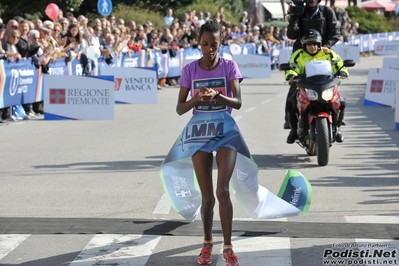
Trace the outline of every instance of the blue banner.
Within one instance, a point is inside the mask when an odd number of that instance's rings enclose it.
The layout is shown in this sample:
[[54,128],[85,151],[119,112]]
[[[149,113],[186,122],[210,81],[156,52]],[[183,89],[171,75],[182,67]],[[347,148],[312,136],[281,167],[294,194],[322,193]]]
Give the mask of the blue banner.
[[37,87],[40,86],[41,88],[41,74],[32,63],[30,59],[23,59],[19,61],[11,63],[1,59],[0,75],[1,79],[0,83],[1,85],[1,93],[0,108],[16,105],[23,103],[32,103],[36,101],[37,95]]

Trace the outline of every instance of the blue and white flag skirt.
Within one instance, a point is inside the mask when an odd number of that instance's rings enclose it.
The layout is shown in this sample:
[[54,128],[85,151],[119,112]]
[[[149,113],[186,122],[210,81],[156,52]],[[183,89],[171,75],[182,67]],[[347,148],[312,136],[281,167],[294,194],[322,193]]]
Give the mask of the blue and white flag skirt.
[[294,216],[307,212],[311,201],[312,193],[311,185],[303,175],[297,171],[288,170],[282,186],[277,196],[258,183],[258,167],[254,161],[235,121],[228,112],[197,113],[192,117],[170,150],[161,166],[160,176],[164,189],[173,209],[189,221],[194,221],[200,211],[201,205],[201,195],[193,167],[191,157],[199,150],[212,152],[224,147],[230,147],[237,151],[236,163],[231,182],[233,193],[240,205],[249,217],[256,219],[267,219]]

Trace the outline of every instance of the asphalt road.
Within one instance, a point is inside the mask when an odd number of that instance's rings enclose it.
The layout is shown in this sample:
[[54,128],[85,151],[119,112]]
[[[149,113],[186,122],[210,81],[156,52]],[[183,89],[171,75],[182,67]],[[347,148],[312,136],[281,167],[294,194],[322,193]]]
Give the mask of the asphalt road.
[[[158,105],[116,105],[115,121],[45,121],[41,118],[0,126],[1,151],[0,168],[0,265],[195,265],[202,239],[201,222],[199,218],[193,223],[186,222],[171,209],[164,197],[158,173],[159,167],[174,141],[191,116],[187,114],[179,117],[175,111],[178,88],[168,87],[158,92]],[[308,214],[286,219],[259,221],[249,219],[234,200],[234,245],[242,265],[303,266],[326,265],[322,255],[335,244],[358,243],[355,248],[359,249],[359,243],[386,243],[385,249],[390,251],[399,249],[399,199],[398,188],[399,166],[399,131],[394,130],[394,112],[390,107],[372,107],[363,105],[368,69],[382,66],[383,57],[361,57],[361,62],[350,69],[351,79],[342,81],[340,92],[347,100],[346,125],[342,129],[345,136],[345,143],[336,143],[331,147],[329,164],[324,167],[318,166],[316,157],[309,156],[297,145],[284,143],[289,131],[283,130],[284,114],[284,102],[288,87],[281,71],[274,71],[270,79],[247,79],[242,82],[243,107],[232,112],[260,170],[259,183],[277,194],[287,169],[299,170],[310,182],[313,188],[313,200]],[[219,218],[216,209],[214,228],[216,246],[213,265],[224,265],[218,252],[222,242]],[[396,259],[393,253],[384,259]],[[379,265],[362,263],[356,265]]]

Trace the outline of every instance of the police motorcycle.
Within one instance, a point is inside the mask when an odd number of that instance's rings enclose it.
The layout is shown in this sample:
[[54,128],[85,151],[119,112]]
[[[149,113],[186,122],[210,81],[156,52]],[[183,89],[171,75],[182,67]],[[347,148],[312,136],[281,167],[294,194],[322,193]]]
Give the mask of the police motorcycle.
[[[295,79],[298,89],[296,97],[296,105],[298,117],[298,127],[296,143],[300,146],[305,149],[308,155],[317,155],[317,159],[318,165],[323,166],[327,165],[329,160],[329,149],[335,141],[338,132],[337,121],[343,117],[339,118],[341,107],[341,97],[338,90],[338,86],[343,78],[349,78],[339,76],[340,70],[344,67],[351,67],[355,65],[355,60],[344,60],[341,68],[334,75],[330,62],[326,60],[321,60],[317,61],[306,62],[304,74],[299,74]],[[295,70],[295,66],[288,63],[280,64],[280,70]]]

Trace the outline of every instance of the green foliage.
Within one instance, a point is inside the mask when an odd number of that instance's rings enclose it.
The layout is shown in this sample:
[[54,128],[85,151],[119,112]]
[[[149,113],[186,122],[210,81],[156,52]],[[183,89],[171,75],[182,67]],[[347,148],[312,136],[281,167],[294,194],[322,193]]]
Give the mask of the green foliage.
[[359,30],[358,28],[359,33],[368,34],[372,33],[385,32],[389,32],[394,30],[383,15],[379,15],[373,11],[368,11],[363,8],[360,8],[356,6],[351,6],[346,8],[351,18],[351,23],[359,22]]
[[1,13],[1,17],[6,21],[18,15],[24,17],[24,14],[40,14],[41,18],[45,18],[45,10],[46,6],[50,3],[55,3],[65,13],[69,11],[78,11],[83,1],[84,0],[55,0],[51,1],[47,0],[37,0],[33,1],[29,0],[1,0],[1,9],[4,9],[4,12]]
[[[219,6],[223,6],[226,20],[233,24],[237,25],[240,17],[243,11],[243,4],[241,0],[230,0],[226,1],[220,0],[197,0],[196,2],[187,6],[179,8],[174,11],[174,17],[179,19],[180,22],[184,14],[189,10],[193,10],[205,12],[210,12],[212,18],[218,11]],[[235,1],[237,5],[233,8],[230,6],[233,5]]]
[[288,26],[288,22],[284,21],[279,21],[275,20],[277,21],[271,21],[264,23],[264,27],[267,28],[271,27],[269,26],[277,27],[281,29],[282,29]]
[[147,8],[140,8],[136,6],[128,6],[123,4],[119,4],[114,7],[112,13],[116,18],[120,18],[124,19],[126,24],[133,19],[137,25],[146,23],[147,21],[151,21],[153,24],[155,29],[161,29],[165,27],[163,17],[163,13],[162,15]]
[[37,12],[35,13],[31,13],[33,14],[27,13],[25,13],[23,17],[28,20],[33,21],[34,21],[44,16],[42,14],[41,12]]

